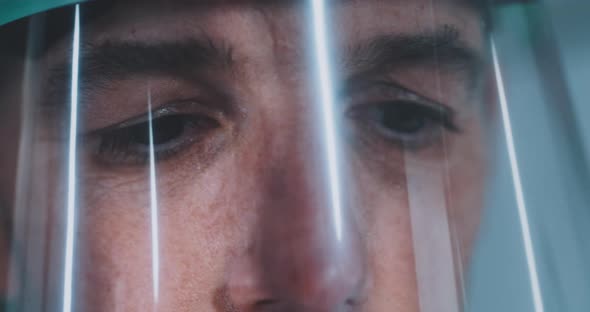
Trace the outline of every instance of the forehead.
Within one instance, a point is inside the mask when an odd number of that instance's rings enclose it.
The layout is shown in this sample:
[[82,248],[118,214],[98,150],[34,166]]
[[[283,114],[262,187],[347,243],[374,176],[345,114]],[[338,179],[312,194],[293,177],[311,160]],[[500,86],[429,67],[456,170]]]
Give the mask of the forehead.
[[[266,68],[290,68],[308,63],[306,53],[310,53],[312,32],[309,1],[227,0],[204,1],[186,0],[165,1],[155,0],[131,1],[93,2],[83,8],[82,15],[83,31],[82,40],[88,48],[83,50],[90,52],[104,43],[121,42],[159,45],[163,43],[184,42],[196,39],[202,43],[209,44],[237,60],[236,64],[246,64]],[[418,40],[451,28],[461,44],[481,56],[485,48],[480,15],[465,3],[454,0],[339,0],[326,2],[330,36],[335,48],[332,52],[338,60],[347,62],[351,54],[360,47],[370,45],[381,37],[413,37]],[[54,64],[67,63],[71,43],[67,35],[60,40],[47,51],[47,61],[50,67]]]
[[[295,0],[249,0],[169,1],[148,0],[139,2],[135,1],[120,1],[90,6],[88,16],[97,15],[88,30],[97,30],[95,36],[108,35],[130,36],[136,39],[163,36],[176,37],[203,32],[210,34],[220,33],[227,36],[231,32],[243,35],[255,29],[270,28],[275,32],[288,32],[293,38],[309,30],[309,1]],[[474,0],[335,0],[326,2],[330,21],[337,36],[354,33],[386,31],[402,32],[418,32],[431,29],[443,24],[451,24],[464,32],[466,37],[474,37],[479,31],[480,16],[474,8]]]

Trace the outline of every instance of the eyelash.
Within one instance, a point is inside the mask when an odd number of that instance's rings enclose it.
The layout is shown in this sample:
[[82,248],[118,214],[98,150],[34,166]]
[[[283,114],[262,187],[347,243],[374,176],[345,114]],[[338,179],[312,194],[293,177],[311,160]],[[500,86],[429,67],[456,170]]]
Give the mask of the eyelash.
[[[443,128],[453,132],[461,132],[455,123],[454,112],[450,108],[420,97],[414,93],[399,86],[384,83],[374,85],[363,92],[356,92],[369,95],[368,100],[361,99],[360,104],[352,105],[348,112],[348,116],[357,121],[364,131],[375,138],[379,138],[389,143],[415,150],[426,146],[438,136]],[[221,126],[216,117],[202,112],[181,112],[167,107],[153,112],[152,124],[154,140],[154,156],[157,161],[164,160],[175,155],[191,144],[206,139],[209,132]],[[150,147],[149,142],[149,121],[147,115],[110,127],[89,134],[96,139],[94,154],[100,162],[113,165],[143,165],[149,160]]]
[[[203,114],[191,113],[166,113],[160,114],[155,111],[151,123],[153,131],[153,140],[154,156],[157,161],[164,160],[175,155],[189,145],[205,139],[209,132],[220,126],[217,120]],[[135,120],[102,130],[100,130],[93,134],[97,139],[95,154],[100,162],[115,165],[143,165],[149,160],[150,154],[149,136],[150,122],[145,115]]]

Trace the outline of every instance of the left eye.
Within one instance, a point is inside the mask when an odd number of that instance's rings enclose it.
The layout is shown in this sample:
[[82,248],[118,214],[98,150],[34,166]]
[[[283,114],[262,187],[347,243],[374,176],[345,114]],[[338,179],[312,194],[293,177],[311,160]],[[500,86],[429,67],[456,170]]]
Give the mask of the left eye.
[[354,110],[353,115],[363,123],[364,127],[376,133],[387,140],[393,141],[404,145],[413,146],[418,145],[435,136],[439,133],[441,128],[446,128],[450,130],[455,129],[449,112],[410,101],[399,100],[401,101],[384,102],[362,105]]
[[[162,159],[175,154],[191,143],[205,137],[210,131],[219,126],[216,120],[204,116],[192,114],[172,114],[153,118],[151,123],[153,136],[153,148],[156,158]],[[112,164],[126,164],[143,163],[148,159],[150,150],[150,121],[142,121],[137,123],[104,131],[98,135],[99,142],[96,153],[100,160]]]
[[377,122],[381,128],[385,131],[391,132],[391,134],[404,135],[413,135],[424,129],[432,120],[432,112],[427,109],[414,105],[402,102],[391,105],[384,104],[369,110],[369,115],[373,121]]
[[[158,146],[172,143],[181,137],[188,126],[192,124],[191,120],[182,115],[172,115],[153,119],[152,122],[153,142],[154,146]],[[149,122],[145,122],[125,129],[123,137],[132,143],[146,146],[150,144],[149,130]]]

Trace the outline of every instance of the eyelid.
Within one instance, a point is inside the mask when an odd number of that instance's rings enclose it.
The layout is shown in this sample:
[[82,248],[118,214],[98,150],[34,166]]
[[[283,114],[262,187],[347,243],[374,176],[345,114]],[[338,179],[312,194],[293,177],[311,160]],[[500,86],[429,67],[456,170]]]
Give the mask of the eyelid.
[[209,134],[221,125],[217,118],[208,117],[203,113],[183,113],[179,110],[170,109],[166,107],[155,111],[156,117],[152,116],[154,133],[160,133],[158,124],[168,117],[182,119],[180,120],[174,119],[174,126],[182,125],[179,133],[165,139],[165,142],[149,143],[145,140],[137,140],[136,132],[138,127],[144,138],[147,131],[148,123],[148,115],[143,115],[122,123],[96,131],[93,136],[89,138],[87,146],[99,164],[115,166],[130,165],[144,165],[148,159],[152,143],[157,162],[163,160],[180,153],[193,144],[206,144]]
[[[224,113],[219,111],[219,110],[207,107],[195,100],[178,100],[170,103],[162,105],[152,110],[152,120],[156,120],[158,118],[168,116],[184,114],[188,115],[195,114],[206,114],[221,120]],[[135,126],[149,121],[149,115],[147,111],[145,113],[130,118],[112,125],[102,128],[90,131],[85,136],[91,136],[119,129]]]
[[387,80],[369,80],[356,83],[346,88],[345,96],[351,97],[360,94],[364,96],[370,95],[383,97],[400,96],[407,100],[423,102],[434,108],[443,107],[448,108],[448,106],[421,95],[417,92],[411,90],[396,82]]

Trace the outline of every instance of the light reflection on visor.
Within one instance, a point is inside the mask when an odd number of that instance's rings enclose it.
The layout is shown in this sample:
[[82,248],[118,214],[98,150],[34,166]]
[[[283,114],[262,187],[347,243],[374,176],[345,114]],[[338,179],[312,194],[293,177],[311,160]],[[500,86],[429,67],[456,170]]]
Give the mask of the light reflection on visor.
[[[544,43],[554,42],[529,19],[542,7],[534,3],[489,8],[476,0],[250,1],[152,1],[97,1],[60,7],[0,26],[0,41],[12,43],[0,48],[0,167],[0,219],[7,229],[0,232],[0,311],[49,311],[358,312],[553,311],[558,307],[585,308],[585,277],[583,241],[575,236],[585,233],[584,204],[571,173],[586,177],[582,167],[565,160],[584,148],[578,140],[562,140],[564,134],[583,128],[560,119],[573,109],[550,95],[555,77],[546,77],[545,61],[555,64],[536,42],[541,35]],[[570,51],[563,36],[552,47],[568,56]],[[0,4],[0,12],[9,11],[8,4]]]

